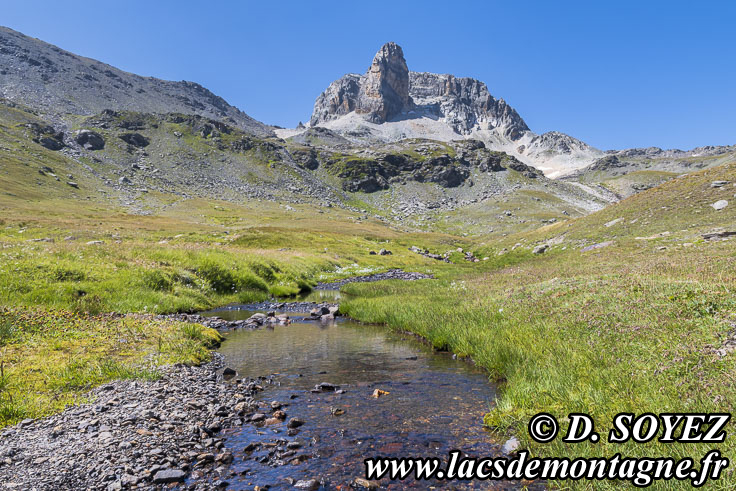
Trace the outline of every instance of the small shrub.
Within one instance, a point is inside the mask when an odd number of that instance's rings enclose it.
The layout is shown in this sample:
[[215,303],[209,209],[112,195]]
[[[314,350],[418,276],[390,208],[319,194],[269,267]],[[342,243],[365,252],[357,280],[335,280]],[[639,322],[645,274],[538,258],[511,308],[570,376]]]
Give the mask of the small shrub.
[[244,290],[253,290],[268,291],[268,285],[260,278],[247,272],[241,272],[235,269],[228,269],[214,262],[207,262],[197,268],[199,275],[209,282],[210,286],[215,292],[223,294],[234,293]]
[[300,293],[308,293],[312,291],[313,289],[313,285],[309,283],[306,279],[301,279],[301,278],[296,280],[298,286],[300,290]]
[[172,282],[167,274],[160,270],[146,270],[143,275],[143,283],[148,288],[155,291],[170,291],[172,287]]
[[278,297],[288,297],[296,295],[300,292],[299,287],[294,284],[277,284],[279,285],[274,285],[270,288],[270,292],[273,296]]
[[208,261],[198,267],[197,271],[202,278],[209,282],[211,288],[218,293],[234,293],[237,288],[237,280],[233,272],[214,262]]
[[[0,347],[1,347],[8,343],[15,333],[16,329],[14,325],[10,319],[0,319]],[[0,392],[2,389],[0,387]]]
[[108,358],[99,362],[96,370],[104,380],[115,380],[136,379],[152,381],[160,378],[161,374],[157,370],[140,367],[134,367],[126,365],[116,360]]
[[97,295],[88,295],[82,290],[77,290],[75,293],[77,298],[73,303],[73,311],[80,313],[86,313],[92,315],[97,315],[102,312],[104,307],[102,299]]
[[6,395],[0,395],[0,426],[4,426],[6,424],[11,424],[21,420],[27,416],[27,412],[25,408],[13,398]]
[[250,264],[250,269],[259,277],[269,282],[272,282],[276,280],[276,275],[274,270],[271,266],[263,264],[258,263]]
[[174,282],[186,286],[193,286],[195,283],[195,278],[188,274],[183,272],[177,272],[172,275],[172,282]]
[[79,361],[72,359],[69,363],[60,368],[49,381],[48,386],[53,390],[59,390],[63,391],[79,389],[84,389],[92,386],[88,376],[89,370],[87,361]]
[[54,280],[58,282],[80,282],[85,280],[88,278],[84,272],[77,270],[63,268],[59,267],[54,271],[53,276]]
[[182,325],[181,330],[183,337],[186,339],[203,343],[206,347],[218,347],[223,338],[216,330],[205,327],[199,324],[190,323]]
[[251,290],[268,291],[268,286],[264,280],[258,277],[248,273],[243,273],[239,279],[238,290]]

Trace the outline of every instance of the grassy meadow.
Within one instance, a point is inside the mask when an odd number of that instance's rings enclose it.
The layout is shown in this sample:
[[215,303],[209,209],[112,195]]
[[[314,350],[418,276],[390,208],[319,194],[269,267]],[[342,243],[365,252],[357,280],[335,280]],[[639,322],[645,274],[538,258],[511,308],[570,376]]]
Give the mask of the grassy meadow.
[[[500,395],[484,422],[502,432],[512,432],[538,456],[590,457],[603,455],[695,457],[697,461],[714,446],[732,460],[736,446],[732,436],[722,444],[609,444],[604,441],[613,418],[618,412],[732,412],[736,394],[736,358],[717,352],[736,329],[736,249],[731,241],[705,241],[700,234],[719,229],[735,230],[736,212],[732,206],[717,212],[709,204],[734,194],[736,188],[711,188],[711,181],[736,179],[736,167],[728,165],[675,180],[590,216],[478,247],[493,259],[480,265],[487,271],[445,276],[436,281],[384,285],[355,283],[344,288],[350,295],[341,308],[350,316],[419,334],[438,348],[470,357],[500,383]],[[596,444],[564,444],[558,439],[548,444],[534,443],[525,430],[530,416],[542,411],[554,414],[562,423],[571,411],[592,414],[603,438]],[[528,249],[539,243],[551,244],[546,254],[533,256]],[[735,479],[730,468],[720,488],[732,487]],[[656,487],[679,488],[679,483],[659,483]],[[602,488],[613,484],[587,483],[588,487]],[[584,247],[607,242],[605,246],[584,251]]]
[[[117,209],[83,201],[30,199],[19,202],[6,197],[0,197],[0,367],[0,426],[57,411],[81,398],[90,388],[115,378],[154,377],[156,364],[177,362],[196,363],[207,359],[218,337],[216,332],[195,325],[158,321],[146,316],[126,317],[122,314],[149,314],[198,311],[234,302],[256,302],[276,296],[292,296],[310,291],[317,281],[385,270],[392,267],[430,271],[430,261],[406,250],[415,243],[443,250],[458,243],[452,236],[402,233],[376,221],[361,220],[341,210],[297,206],[289,211],[273,203],[241,205],[196,200],[175,204],[157,216],[131,216]],[[392,249],[392,256],[369,256],[369,250]]]
[[[718,212],[708,205],[720,199],[734,200],[735,186],[710,187],[714,180],[736,181],[736,168],[733,163],[678,178],[591,215],[515,235],[460,237],[448,234],[415,232],[335,208],[255,202],[244,204],[153,196],[165,205],[151,215],[132,215],[97,199],[71,199],[29,191],[29,183],[19,179],[0,201],[0,426],[57,411],[81,398],[89,388],[114,378],[155,378],[157,363],[204,361],[218,340],[216,333],[199,327],[117,314],[191,312],[233,302],[247,302],[308,292],[317,281],[396,268],[434,273],[437,280],[346,285],[348,296],[341,309],[354,318],[416,333],[440,349],[470,357],[500,384],[499,397],[484,422],[502,432],[512,432],[537,455],[578,457],[607,455],[702,456],[707,449],[699,444],[674,445],[534,444],[524,428],[530,415],[547,410],[562,419],[572,411],[592,414],[603,431],[617,412],[731,411],[736,395],[734,354],[720,355],[717,351],[736,326],[736,252],[733,241],[705,241],[700,234],[720,228],[736,231],[736,202]],[[461,247],[486,261],[443,263],[407,251],[413,244],[439,253]],[[720,450],[733,457],[735,445],[728,438]],[[537,256],[530,251],[539,244],[549,244],[547,252]],[[368,255],[382,248],[392,250],[392,256]],[[736,482],[729,472],[725,487]]]

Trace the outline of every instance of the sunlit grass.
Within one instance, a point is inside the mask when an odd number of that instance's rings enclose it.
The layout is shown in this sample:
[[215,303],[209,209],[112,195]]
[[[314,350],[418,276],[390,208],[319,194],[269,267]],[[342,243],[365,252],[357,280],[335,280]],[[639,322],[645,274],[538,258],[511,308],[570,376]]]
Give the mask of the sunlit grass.
[[217,346],[222,339],[216,331],[196,324],[155,321],[145,317],[92,316],[63,310],[31,309],[0,309],[0,325],[13,325],[13,336],[6,339],[0,351],[0,427],[28,417],[34,418],[55,412],[70,404],[84,401],[84,394],[93,387],[112,380],[131,379],[154,380],[160,376],[156,366],[172,363],[196,364],[210,358],[210,349]]

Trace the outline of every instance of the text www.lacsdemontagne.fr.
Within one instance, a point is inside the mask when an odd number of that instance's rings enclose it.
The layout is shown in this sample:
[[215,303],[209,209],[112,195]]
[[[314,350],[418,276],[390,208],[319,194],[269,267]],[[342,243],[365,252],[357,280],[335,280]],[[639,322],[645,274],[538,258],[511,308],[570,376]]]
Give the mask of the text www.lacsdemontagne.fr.
[[403,480],[408,478],[446,480],[606,480],[627,481],[638,487],[650,486],[654,481],[663,480],[691,481],[694,487],[702,486],[708,479],[718,479],[721,473],[728,465],[728,459],[721,457],[719,450],[711,450],[700,461],[700,468],[696,468],[695,461],[690,458],[675,459],[670,457],[654,458],[627,458],[617,454],[609,458],[581,458],[572,460],[565,458],[531,458],[526,450],[513,457],[481,458],[462,457],[461,451],[450,451],[446,466],[439,458],[365,458],[366,478],[372,480],[385,478]]

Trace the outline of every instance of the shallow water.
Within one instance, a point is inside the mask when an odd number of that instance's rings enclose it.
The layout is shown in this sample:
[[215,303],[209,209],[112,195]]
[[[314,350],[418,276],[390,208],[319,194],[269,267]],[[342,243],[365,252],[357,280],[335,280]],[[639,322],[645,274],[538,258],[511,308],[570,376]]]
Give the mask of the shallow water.
[[318,303],[326,302],[331,303],[338,303],[342,299],[343,295],[339,290],[313,290],[307,294],[303,295],[298,298],[299,301],[313,302]]
[[[298,315],[291,314],[296,321],[288,326],[230,332],[221,349],[228,365],[236,369],[242,378],[272,375],[276,384],[267,385],[260,398],[267,403],[274,400],[290,404],[284,408],[289,418],[297,417],[307,422],[294,437],[287,436],[285,424],[257,428],[249,424],[228,437],[228,446],[234,449],[236,457],[235,472],[251,471],[244,475],[228,479],[233,489],[251,489],[255,485],[270,485],[271,489],[292,488],[286,479],[324,479],[331,490],[349,484],[357,477],[365,477],[363,459],[373,456],[398,457],[439,457],[446,460],[449,450],[458,449],[478,457],[499,455],[499,444],[482,426],[482,419],[492,403],[495,393],[485,374],[468,362],[453,359],[448,353],[436,353],[413,337],[393,333],[382,327],[363,325],[347,320],[328,325],[298,320]],[[271,442],[279,438],[302,443],[295,455],[308,455],[308,461],[273,467],[256,462],[269,451],[264,448],[243,454],[242,449],[252,441]],[[517,487],[485,483],[436,482],[431,486],[458,489],[480,489]],[[323,381],[339,385],[346,393],[313,393],[309,390]],[[429,489],[430,482],[391,482],[391,489]],[[228,318],[246,318],[253,312],[228,310]],[[390,393],[376,399],[370,396],[376,388]]]

